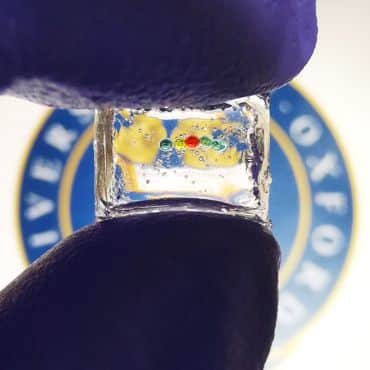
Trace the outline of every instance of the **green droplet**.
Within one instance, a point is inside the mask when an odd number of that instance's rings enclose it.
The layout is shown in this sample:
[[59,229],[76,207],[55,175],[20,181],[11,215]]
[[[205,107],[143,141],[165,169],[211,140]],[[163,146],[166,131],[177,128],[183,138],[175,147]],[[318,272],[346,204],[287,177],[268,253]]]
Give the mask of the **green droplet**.
[[160,143],[160,149],[163,151],[169,151],[171,150],[173,145],[170,139],[163,139]]
[[205,136],[203,136],[200,140],[201,144],[204,146],[208,147],[212,145],[212,141],[209,137]]
[[227,146],[226,145],[223,141],[217,140],[216,140],[212,142],[212,148],[217,151],[221,151],[225,150]]

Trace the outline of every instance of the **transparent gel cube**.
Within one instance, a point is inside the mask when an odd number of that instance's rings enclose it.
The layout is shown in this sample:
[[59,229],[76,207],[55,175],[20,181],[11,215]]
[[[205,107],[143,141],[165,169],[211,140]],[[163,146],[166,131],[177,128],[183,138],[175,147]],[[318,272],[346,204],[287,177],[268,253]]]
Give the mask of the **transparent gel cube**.
[[98,219],[141,213],[168,211],[200,211],[239,215],[255,219],[263,223],[268,223],[268,201],[270,180],[269,167],[269,96],[252,96],[205,109],[179,109],[175,110],[159,109],[105,109],[96,111],[95,122],[95,172],[96,214]]

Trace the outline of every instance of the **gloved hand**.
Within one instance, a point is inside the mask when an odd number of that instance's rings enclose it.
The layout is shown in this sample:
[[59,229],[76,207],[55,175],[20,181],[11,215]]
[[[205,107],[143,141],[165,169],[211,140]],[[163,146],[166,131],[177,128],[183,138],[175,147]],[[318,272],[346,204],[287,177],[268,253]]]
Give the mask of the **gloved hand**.
[[242,218],[200,214],[173,213],[122,218],[103,222],[89,227],[73,235],[42,257],[0,294],[0,369],[9,370],[215,370],[262,370],[273,338],[277,309],[277,270],[279,258],[279,249],[272,236],[258,224]]
[[[279,260],[278,246],[271,235],[258,224],[243,218],[180,212],[169,214],[130,216],[93,225],[64,241],[34,264],[0,294],[0,369],[9,370],[261,370],[270,348],[275,326],[277,307],[277,272]],[[41,0],[0,0],[0,91],[61,107],[124,106],[128,107],[179,106],[202,106],[269,90],[285,83],[300,71],[312,53],[316,39],[315,0],[237,0],[189,1],[108,0],[104,2],[93,0],[68,0],[58,3]]]
[[59,1],[33,0],[0,0],[0,91],[24,97],[37,102],[62,107],[86,108],[98,105],[128,107],[184,106],[193,107],[219,103],[231,99],[268,91],[286,83],[302,69],[312,54],[316,39],[315,0],[187,0],[183,1],[169,0],[69,0]]

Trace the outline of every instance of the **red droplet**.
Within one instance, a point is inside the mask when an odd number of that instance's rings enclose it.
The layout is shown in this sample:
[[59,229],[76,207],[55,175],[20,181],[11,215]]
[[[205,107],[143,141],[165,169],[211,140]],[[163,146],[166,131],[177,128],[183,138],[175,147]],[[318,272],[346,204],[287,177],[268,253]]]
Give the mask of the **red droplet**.
[[200,143],[200,139],[197,137],[193,135],[191,135],[185,139],[185,143],[189,148],[193,148],[197,147]]

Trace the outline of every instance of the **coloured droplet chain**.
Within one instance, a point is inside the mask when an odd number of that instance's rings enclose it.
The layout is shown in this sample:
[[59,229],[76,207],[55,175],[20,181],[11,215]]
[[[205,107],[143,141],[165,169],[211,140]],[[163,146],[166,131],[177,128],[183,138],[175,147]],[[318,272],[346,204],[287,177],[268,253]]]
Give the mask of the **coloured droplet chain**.
[[160,149],[163,151],[169,151],[173,148],[179,151],[187,150],[187,148],[192,149],[199,147],[199,145],[213,149],[220,152],[225,150],[227,148],[227,144],[221,140],[213,140],[205,135],[199,139],[196,135],[191,135],[184,139],[179,138],[172,142],[169,138],[163,139],[160,143]]

